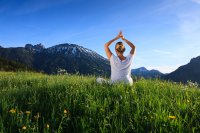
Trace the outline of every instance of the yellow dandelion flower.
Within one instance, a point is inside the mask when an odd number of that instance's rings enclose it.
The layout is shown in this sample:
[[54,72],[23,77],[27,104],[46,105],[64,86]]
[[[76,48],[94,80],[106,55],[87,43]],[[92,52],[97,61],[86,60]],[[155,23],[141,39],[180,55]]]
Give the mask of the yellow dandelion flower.
[[65,108],[64,110],[64,114],[67,114],[68,112]]
[[27,129],[25,125],[24,127],[23,125],[22,130],[26,130]]
[[172,119],[176,119],[176,116],[168,116],[168,118]]
[[17,114],[22,115],[24,113],[21,111]]
[[51,126],[48,124],[45,126],[48,128]]
[[13,114],[16,113],[16,109],[11,109],[9,112]]
[[31,112],[29,111],[25,111],[25,112],[28,116]]

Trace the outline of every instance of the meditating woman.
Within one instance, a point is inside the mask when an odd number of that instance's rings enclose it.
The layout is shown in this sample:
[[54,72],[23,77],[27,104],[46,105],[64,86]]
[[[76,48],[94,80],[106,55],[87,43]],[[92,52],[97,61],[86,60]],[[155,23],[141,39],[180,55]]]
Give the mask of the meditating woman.
[[[111,83],[120,82],[128,83],[128,84],[132,85],[133,83],[133,81],[131,77],[131,66],[133,58],[133,56],[135,52],[135,48],[134,44],[127,40],[123,35],[121,31],[120,31],[118,35],[116,37],[105,44],[105,51],[107,56],[110,61],[111,69]],[[117,42],[115,46],[115,51],[117,56],[114,55],[111,51],[109,47],[112,43],[120,38],[128,44],[131,48],[130,53],[129,52],[128,56],[124,56],[125,48],[124,44],[121,42]],[[98,77],[97,82],[101,83],[102,82],[107,82],[103,79]]]

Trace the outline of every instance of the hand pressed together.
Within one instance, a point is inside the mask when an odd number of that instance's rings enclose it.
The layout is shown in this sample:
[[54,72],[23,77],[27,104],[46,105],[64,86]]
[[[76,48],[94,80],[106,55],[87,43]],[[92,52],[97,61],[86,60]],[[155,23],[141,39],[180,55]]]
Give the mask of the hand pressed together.
[[116,37],[116,39],[122,38],[120,39],[124,40],[125,39],[123,34],[121,30]]

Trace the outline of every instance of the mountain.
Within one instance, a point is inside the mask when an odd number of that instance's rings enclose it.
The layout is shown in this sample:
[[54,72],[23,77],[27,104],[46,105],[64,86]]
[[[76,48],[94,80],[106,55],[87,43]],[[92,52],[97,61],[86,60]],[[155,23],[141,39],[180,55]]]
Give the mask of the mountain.
[[0,71],[32,71],[34,70],[30,68],[23,64],[18,63],[14,61],[10,61],[6,59],[0,58]]
[[46,48],[41,44],[34,45],[30,44],[26,44],[25,47],[9,48],[0,48],[0,57],[6,58],[6,59],[18,62],[27,65],[27,66],[35,69],[35,70],[44,72],[50,74],[57,73],[58,69],[64,69],[69,73],[77,73],[84,74],[105,75],[110,75],[110,66],[109,61],[95,52],[93,51],[78,45],[65,43],[66,44],[62,44],[56,45],[52,47]]
[[188,64],[187,64],[179,67],[178,69],[171,73],[166,75],[165,78],[165,79],[170,80],[177,82],[183,82],[185,83],[190,80],[193,82],[196,82],[200,84],[200,56],[197,57],[192,59],[191,60]]
[[163,76],[163,74],[157,70],[152,69],[154,70],[148,70],[144,67],[139,67],[141,68],[133,69],[131,70],[131,74],[134,76],[148,78],[155,78]]

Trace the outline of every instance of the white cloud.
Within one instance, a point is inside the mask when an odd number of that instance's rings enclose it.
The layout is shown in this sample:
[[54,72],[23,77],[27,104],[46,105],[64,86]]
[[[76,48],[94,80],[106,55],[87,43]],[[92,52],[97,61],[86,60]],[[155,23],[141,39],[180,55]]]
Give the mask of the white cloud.
[[166,66],[168,65],[164,66],[166,65],[160,66],[147,66],[148,71],[149,70],[153,70],[152,69],[158,70],[163,73],[166,74],[166,73],[170,73],[174,71],[179,67],[181,66],[179,63],[178,65],[172,66]]
[[184,55],[186,59],[187,58],[189,57],[192,58],[198,55],[199,57],[200,53],[200,49],[199,45],[200,39],[200,10],[198,9],[191,9],[182,13],[177,14],[177,17],[179,21],[179,29],[177,32],[177,33],[179,36],[181,44],[181,51],[179,50],[177,50],[177,53],[180,55]]
[[194,41],[198,40],[199,42],[200,30],[200,9],[199,11],[197,10],[193,10],[193,11],[185,13],[179,14],[178,15],[180,30],[180,32],[179,30],[181,36],[185,39],[196,40]]
[[200,0],[191,0],[191,1],[196,3],[199,4],[200,4]]
[[[170,48],[171,46],[172,51],[169,57],[170,60],[175,63],[181,63],[182,65],[192,58],[200,55],[200,49],[199,45],[200,39],[200,8],[195,5],[190,3],[192,1],[196,3],[200,4],[200,0],[167,0],[161,4],[159,10],[156,11],[160,11],[159,14],[166,15],[167,12],[168,16],[170,14],[171,20],[176,20],[174,21],[168,21],[175,27],[173,30],[174,39],[173,37],[170,39],[174,41],[169,44]],[[162,51],[154,50],[154,52],[161,53],[162,53]]]
[[[160,71],[163,73],[169,73],[175,70],[179,67],[186,64],[190,61],[190,59],[200,55],[200,10],[199,5],[193,4],[191,4],[191,0],[166,0],[157,7],[153,12],[158,18],[162,18],[163,17],[168,18],[169,28],[169,32],[165,34],[166,38],[166,42],[162,41],[166,44],[157,48],[151,49],[152,52],[153,57],[157,57],[156,58],[152,58],[150,59],[151,56],[145,56],[148,58],[149,62],[145,61],[142,61],[136,58],[135,63],[138,63],[133,65],[134,68],[139,68],[137,67],[144,66],[148,68],[146,69],[155,69]],[[193,1],[200,5],[200,0],[193,0]],[[166,21],[161,21],[161,23],[166,23]],[[172,25],[174,27],[169,27]],[[159,55],[160,56],[156,56],[154,55]]]
[[154,10],[155,13],[162,14],[164,12],[169,11],[175,9],[180,6],[182,6],[185,2],[185,0],[166,0],[162,2],[159,6],[159,7]]
[[171,53],[171,52],[163,50],[153,49],[154,52],[161,54],[170,55]]

